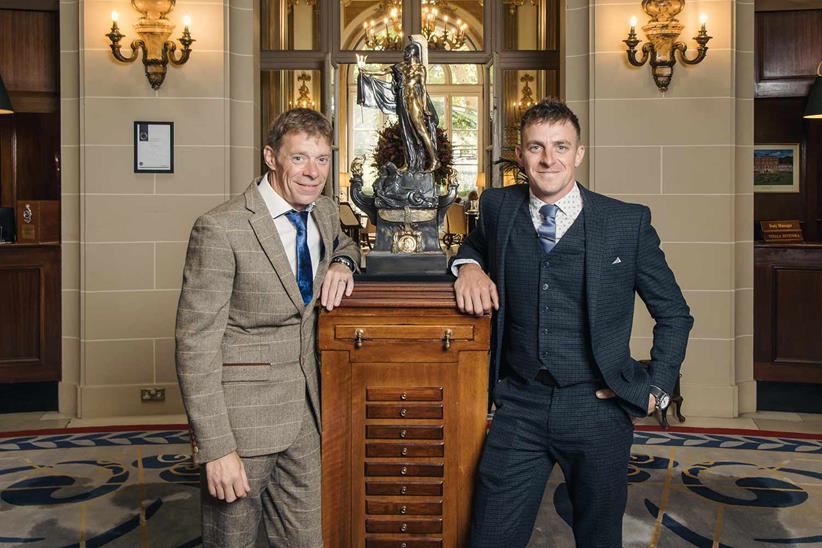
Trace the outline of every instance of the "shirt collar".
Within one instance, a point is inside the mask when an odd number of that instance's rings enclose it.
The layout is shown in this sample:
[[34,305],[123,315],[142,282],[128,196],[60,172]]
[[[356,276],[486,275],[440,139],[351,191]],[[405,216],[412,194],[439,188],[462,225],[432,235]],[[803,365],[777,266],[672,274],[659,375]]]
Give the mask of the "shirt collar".
[[[270,174],[266,173],[258,184],[258,189],[272,217],[276,218],[289,212],[296,209],[274,190],[269,181]],[[315,202],[306,207],[307,212],[311,212],[315,206]]]
[[[576,213],[577,215],[581,211],[582,203],[582,197],[576,180],[570,192],[558,201],[554,203],[560,211],[566,215],[572,216]],[[549,203],[538,199],[529,188],[530,205],[532,210],[539,211],[542,206]]]

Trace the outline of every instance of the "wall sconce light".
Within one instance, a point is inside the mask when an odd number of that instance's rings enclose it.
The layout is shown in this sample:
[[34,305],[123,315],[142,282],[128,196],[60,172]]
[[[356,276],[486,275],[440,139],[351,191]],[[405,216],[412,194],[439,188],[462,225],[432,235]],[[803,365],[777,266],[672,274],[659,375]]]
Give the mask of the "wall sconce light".
[[701,27],[694,39],[698,44],[697,55],[690,60],[686,55],[687,44],[676,40],[685,27],[675,18],[684,6],[684,0],[642,0],[642,9],[650,18],[648,24],[642,27],[648,41],[642,45],[642,56],[638,60],[636,56],[636,48],[640,43],[635,31],[636,17],[631,18],[629,36],[623,42],[628,46],[627,53],[629,62],[634,66],[640,67],[650,60],[653,78],[660,91],[665,92],[670,84],[676,59],[674,54],[678,53],[679,59],[683,64],[690,65],[698,64],[705,58],[708,49],[706,44],[712,37],[707,34],[706,27],[707,16],[701,15]]
[[822,62],[821,60],[817,68],[817,76],[811,88],[803,118],[810,119],[822,119]]
[[528,84],[535,81],[535,77],[528,73],[526,73],[519,80],[524,84],[521,90],[521,96],[518,102],[515,103],[516,115],[516,120],[519,121],[524,113],[535,104],[533,95],[533,91]]
[[175,56],[177,44],[169,38],[175,27],[165,16],[175,8],[176,0],[131,0],[132,6],[143,15],[133,27],[140,37],[131,42],[132,55],[126,58],[121,52],[120,40],[125,36],[120,32],[117,23],[119,15],[116,11],[112,12],[112,31],[106,35],[111,42],[110,46],[115,59],[124,63],[130,63],[136,60],[139,50],[142,50],[142,60],[145,67],[145,74],[153,89],[159,89],[164,81],[168,63],[179,66],[185,64],[190,56],[191,50],[190,46],[195,41],[191,36],[189,28],[191,23],[189,15],[184,16],[184,32],[179,40],[183,47],[179,56]]
[[312,80],[312,76],[305,72],[301,72],[297,79],[301,84],[297,90],[299,94],[296,102],[289,101],[289,107],[314,109],[316,103],[312,100],[309,87],[306,84]]

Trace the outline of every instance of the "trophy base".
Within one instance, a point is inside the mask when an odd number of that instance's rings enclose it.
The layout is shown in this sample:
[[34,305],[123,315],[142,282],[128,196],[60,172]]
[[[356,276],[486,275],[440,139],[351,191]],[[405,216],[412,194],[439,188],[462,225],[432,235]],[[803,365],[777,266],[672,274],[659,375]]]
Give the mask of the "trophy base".
[[423,276],[441,276],[446,274],[447,264],[447,259],[444,253],[439,251],[416,253],[394,253],[382,251],[371,251],[366,258],[366,273],[369,278],[373,276],[406,276],[410,275]]

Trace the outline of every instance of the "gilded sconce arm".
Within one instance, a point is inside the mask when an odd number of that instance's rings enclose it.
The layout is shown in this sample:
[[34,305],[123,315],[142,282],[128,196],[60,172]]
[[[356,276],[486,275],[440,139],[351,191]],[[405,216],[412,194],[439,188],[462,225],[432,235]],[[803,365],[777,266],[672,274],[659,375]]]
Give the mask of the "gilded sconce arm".
[[117,23],[115,21],[112,26],[111,32],[105,35],[110,39],[110,47],[116,60],[126,63],[134,62],[137,59],[140,47],[144,47],[144,42],[139,39],[132,41],[130,46],[132,53],[130,57],[124,56],[121,51],[121,46],[120,42],[124,36],[119,30]]
[[192,51],[190,47],[195,40],[191,37],[188,27],[186,27],[181,38],[179,40],[183,47],[180,51],[179,57],[175,56],[177,47],[175,42],[171,41],[166,41],[164,44],[164,55],[171,64],[179,66],[185,64],[188,60]]
[[695,38],[693,39],[698,43],[697,54],[693,59],[689,59],[686,55],[687,46],[685,43],[681,42],[676,43],[674,47],[676,52],[678,53],[679,60],[684,64],[689,65],[694,65],[700,63],[706,56],[708,48],[707,43],[712,37],[707,35],[705,28],[703,27]]
[[622,41],[628,46],[627,53],[629,63],[634,66],[641,67],[646,63],[653,48],[653,44],[649,42],[644,43],[641,48],[642,56],[637,60],[636,54],[637,52],[636,47],[640,44],[640,40],[636,38],[636,34],[632,28],[627,39]]

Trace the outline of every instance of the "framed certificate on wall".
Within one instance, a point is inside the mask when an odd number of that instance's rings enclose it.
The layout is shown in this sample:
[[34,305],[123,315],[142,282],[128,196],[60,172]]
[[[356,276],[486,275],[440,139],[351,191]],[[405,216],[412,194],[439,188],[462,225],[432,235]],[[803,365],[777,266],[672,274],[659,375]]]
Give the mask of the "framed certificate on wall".
[[173,152],[174,134],[174,122],[160,122],[134,121],[134,173],[174,173],[174,156]]

